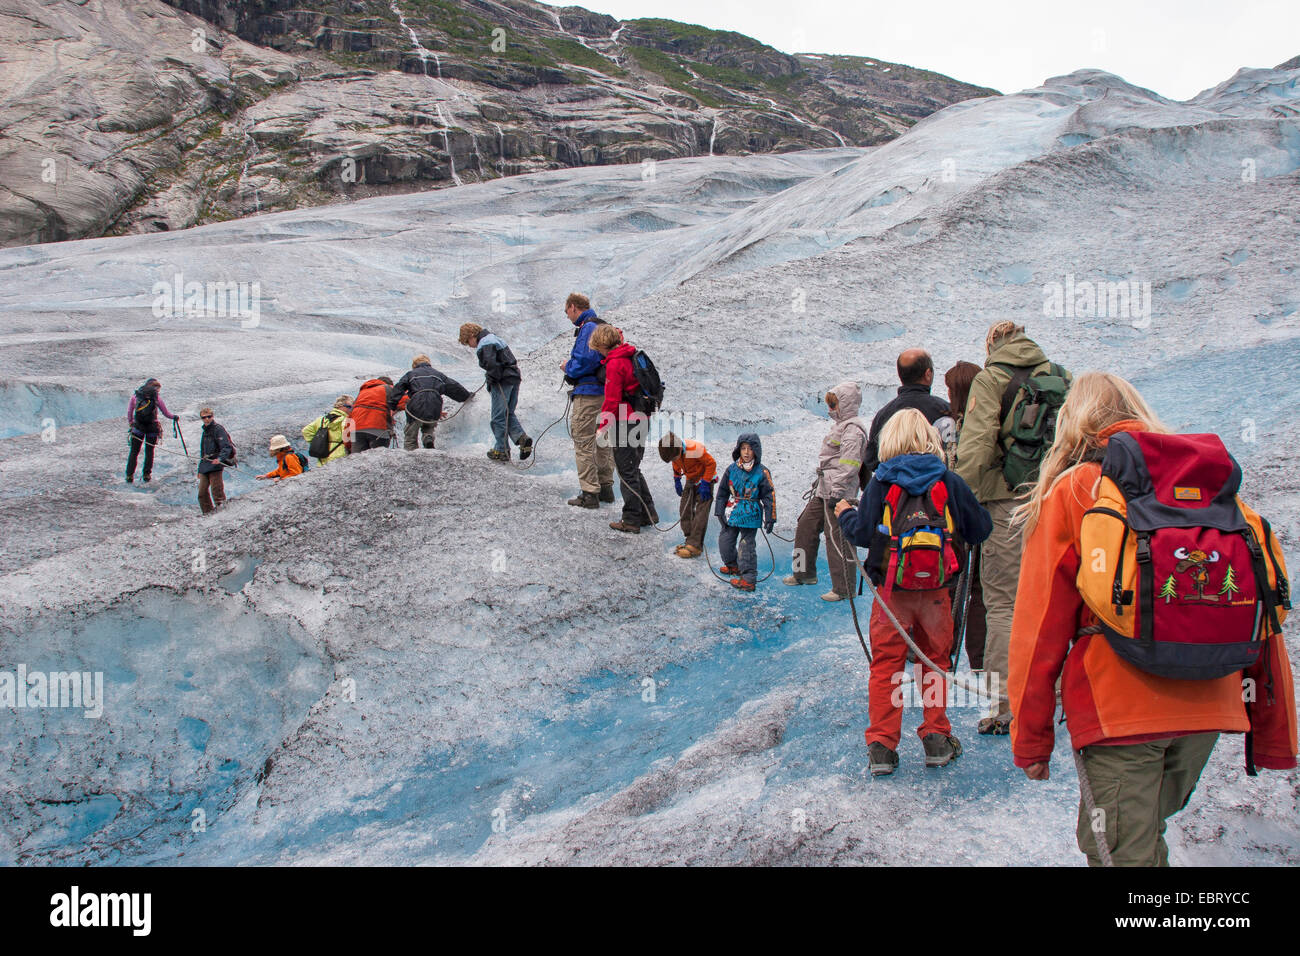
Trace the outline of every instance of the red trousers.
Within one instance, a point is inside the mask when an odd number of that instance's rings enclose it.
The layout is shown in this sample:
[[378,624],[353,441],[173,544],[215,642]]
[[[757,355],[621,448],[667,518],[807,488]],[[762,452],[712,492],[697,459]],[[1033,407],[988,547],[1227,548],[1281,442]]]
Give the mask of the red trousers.
[[[951,725],[946,715],[947,686],[938,673],[924,665],[921,689],[905,687],[901,679],[907,668],[908,646],[877,601],[872,608],[869,630],[873,661],[870,669],[868,709],[870,724],[865,733],[866,743],[878,742],[896,751],[900,736],[903,710],[902,704],[920,698],[923,705],[923,721],[917,732],[922,737],[931,733],[951,734]],[[946,589],[923,591],[894,590],[886,584],[878,593],[919,648],[935,663],[946,668],[953,640],[950,597]]]

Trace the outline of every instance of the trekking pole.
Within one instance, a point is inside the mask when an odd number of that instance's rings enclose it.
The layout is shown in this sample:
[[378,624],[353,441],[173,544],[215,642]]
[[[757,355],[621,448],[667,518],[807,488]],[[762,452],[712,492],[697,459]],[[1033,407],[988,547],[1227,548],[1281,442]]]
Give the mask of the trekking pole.
[[179,418],[175,418],[173,421],[173,428],[175,436],[179,439],[186,457],[190,457],[179,422]]
[[954,646],[950,661],[950,669],[956,671],[968,626],[969,605],[973,586],[973,582],[980,554],[980,545],[977,544],[970,549],[967,561],[958,585],[958,613],[954,615]]

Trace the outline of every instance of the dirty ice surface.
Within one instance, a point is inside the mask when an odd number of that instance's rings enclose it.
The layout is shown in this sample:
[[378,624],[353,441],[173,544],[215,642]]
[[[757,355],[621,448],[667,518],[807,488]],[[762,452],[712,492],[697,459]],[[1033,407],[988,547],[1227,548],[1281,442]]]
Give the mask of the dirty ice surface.
[[[823,605],[815,588],[785,589],[790,545],[774,539],[776,573],[748,596],[717,583],[703,562],[675,558],[676,533],[616,536],[599,514],[563,505],[577,487],[557,371],[572,341],[560,308],[568,290],[591,290],[599,310],[654,356],[668,384],[666,411],[725,461],[740,429],[760,431],[778,491],[778,533],[791,536],[826,420],[818,395],[845,378],[863,384],[867,415],[893,392],[897,351],[928,344],[940,372],[959,359],[980,360],[987,324],[1011,316],[1070,369],[1107,368],[1132,377],[1171,425],[1219,432],[1246,468],[1245,495],[1270,517],[1294,565],[1300,531],[1300,490],[1292,451],[1300,437],[1300,283],[1295,256],[1300,229],[1300,71],[1252,71],[1180,104],[1093,71],[1054,79],[1037,90],[949,107],[886,147],[747,158],[700,158],[642,167],[581,169],[244,220],[179,232],[0,251],[0,380],[6,412],[0,450],[0,670],[102,672],[104,715],[32,707],[4,711],[0,861],[86,863],[1082,863],[1073,838],[1077,785],[1063,738],[1048,783],[1032,784],[1010,765],[1008,741],[974,735],[975,706],[950,711],[966,755],[944,771],[925,770],[909,709],[898,774],[871,781],[863,741],[867,674],[845,605]],[[454,330],[474,318],[514,343],[525,375],[519,417],[541,441],[533,468],[488,463],[487,405],[480,396],[440,429],[437,450],[363,454],[273,487],[255,481],[271,433],[290,435],[366,377],[402,371],[417,350],[473,388],[482,377]],[[1300,863],[1296,772],[1243,775],[1241,738],[1224,738],[1169,839],[1178,864]],[[190,463],[169,436],[149,488],[122,482],[125,403],[133,385],[157,375],[194,451],[199,406],[211,403],[234,437],[246,471],[228,474],[229,507],[199,520]],[[259,316],[154,314],[155,282],[258,282]],[[1098,305],[1044,315],[1053,288],[1106,288]],[[665,526],[675,518],[669,471],[652,452],[645,466]]]

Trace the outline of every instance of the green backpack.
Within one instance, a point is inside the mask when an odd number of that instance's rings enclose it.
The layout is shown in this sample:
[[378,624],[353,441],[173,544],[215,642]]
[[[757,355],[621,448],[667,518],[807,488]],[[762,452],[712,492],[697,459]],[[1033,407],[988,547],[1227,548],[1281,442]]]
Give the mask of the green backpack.
[[1067,370],[1050,362],[1047,371],[1032,375],[1032,369],[995,363],[1011,373],[1011,379],[1002,396],[1000,439],[1003,451],[1002,472],[1010,490],[1017,493],[1025,486],[1036,482],[1042,460],[1054,441],[1057,416],[1071,385]]

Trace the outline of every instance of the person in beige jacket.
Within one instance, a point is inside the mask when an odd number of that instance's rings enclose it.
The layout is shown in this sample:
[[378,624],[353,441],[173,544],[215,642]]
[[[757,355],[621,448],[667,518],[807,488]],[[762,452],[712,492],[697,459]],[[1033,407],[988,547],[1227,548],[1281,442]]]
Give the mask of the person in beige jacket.
[[[1003,473],[1004,440],[1008,433],[1005,421],[1009,407],[1006,392],[1018,370],[1028,370],[1030,374],[1047,374],[1051,365],[1041,348],[1026,335],[1025,328],[1007,320],[991,326],[986,338],[987,357],[983,368],[972,381],[957,448],[955,471],[970,487],[993,519],[993,531],[982,546],[980,574],[986,613],[987,632],[984,659],[985,671],[997,675],[997,688],[1007,688],[1009,646],[1022,553],[1022,535],[1019,526],[1013,527],[1011,520],[1016,498]],[[977,729],[980,734],[1009,735],[1012,716],[1007,700],[993,703],[989,715],[979,721]]]
[[791,574],[782,580],[788,585],[817,584],[816,568],[820,535],[825,534],[832,589],[821,596],[823,600],[832,602],[847,599],[856,586],[856,551],[846,540],[833,514],[836,503],[842,499],[855,499],[860,489],[860,472],[867,443],[867,426],[858,416],[861,403],[861,391],[855,382],[843,382],[827,392],[825,398],[829,416],[833,423],[821,446],[816,482],[813,492],[797,522]]

